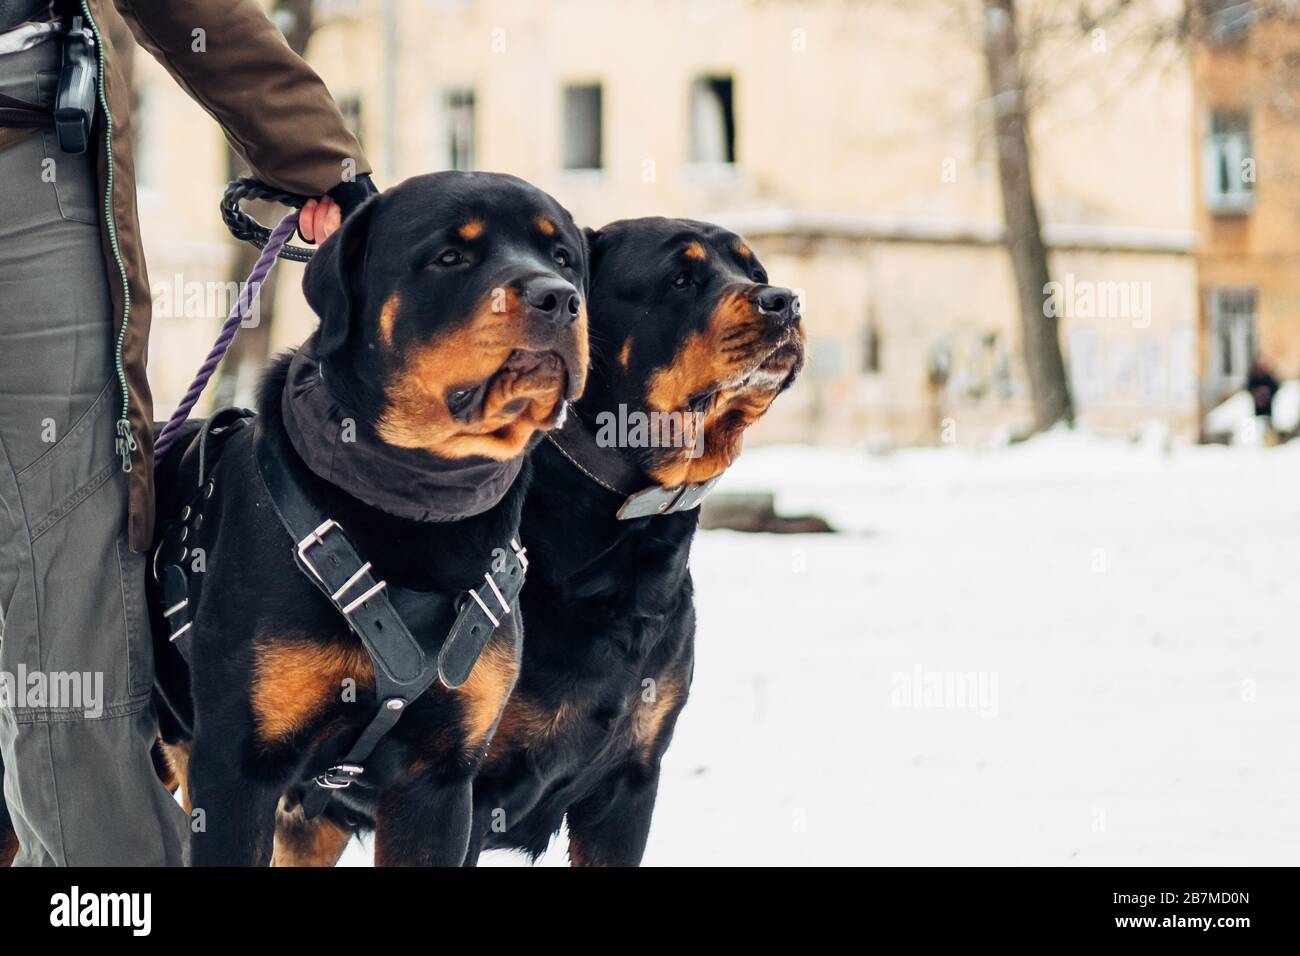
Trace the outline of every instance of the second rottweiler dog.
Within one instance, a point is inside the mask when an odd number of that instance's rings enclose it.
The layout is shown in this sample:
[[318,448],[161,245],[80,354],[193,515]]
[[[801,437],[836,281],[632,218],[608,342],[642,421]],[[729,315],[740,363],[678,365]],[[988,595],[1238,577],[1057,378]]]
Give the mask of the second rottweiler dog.
[[[255,426],[229,429],[216,468],[171,455],[160,470],[161,574],[185,574],[187,598],[160,605],[154,631],[176,638],[159,646],[159,694],[163,744],[194,818],[193,864],[330,865],[342,852],[350,831],[330,820],[373,821],[378,864],[460,864],[470,839],[471,785],[517,676],[521,635],[518,610],[497,572],[524,566],[517,543],[525,453],[583,389],[587,366],[583,236],[554,199],[513,176],[448,172],[415,178],[366,202],[324,246],[307,267],[303,288],[322,325],[304,346],[276,364],[263,382]],[[380,692],[376,660],[390,689],[437,660],[437,678],[423,693]],[[474,625],[449,665],[439,643],[464,620]],[[326,518],[307,533],[293,530],[296,511]],[[302,805],[318,796],[330,813],[308,822]],[[197,497],[179,475],[201,473]],[[404,626],[415,641],[387,645]],[[364,736],[381,729],[376,746]]]
[[695,617],[688,557],[702,496],[738,454],[745,430],[797,376],[805,355],[798,300],[791,290],[770,285],[765,269],[742,238],[717,226],[683,220],[643,219],[614,223],[590,235],[591,383],[563,427],[549,434],[530,458],[535,472],[524,507],[521,535],[533,558],[533,572],[522,590],[527,629],[522,672],[474,786],[474,827],[468,863],[484,848],[521,849],[537,857],[567,816],[574,865],[636,865],[645,851],[661,762],[692,681]]

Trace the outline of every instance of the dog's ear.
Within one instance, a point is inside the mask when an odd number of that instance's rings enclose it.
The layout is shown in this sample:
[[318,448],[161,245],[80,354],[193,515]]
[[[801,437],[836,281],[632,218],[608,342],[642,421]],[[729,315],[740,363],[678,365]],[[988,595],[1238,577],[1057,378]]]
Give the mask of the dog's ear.
[[360,285],[366,254],[370,224],[379,197],[371,197],[348,216],[339,230],[322,244],[307,264],[303,280],[304,295],[320,320],[318,355],[324,357],[343,348],[351,331],[353,312],[360,299]]
[[589,296],[592,283],[597,267],[597,260],[601,234],[600,230],[584,227],[582,231],[585,249],[586,268],[583,274],[584,287],[583,292],[585,298]]

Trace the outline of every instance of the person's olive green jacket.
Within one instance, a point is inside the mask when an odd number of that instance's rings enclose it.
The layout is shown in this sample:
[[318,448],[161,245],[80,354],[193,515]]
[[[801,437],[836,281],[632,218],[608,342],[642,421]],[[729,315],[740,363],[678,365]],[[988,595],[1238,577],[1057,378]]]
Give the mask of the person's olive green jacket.
[[[371,169],[322,81],[290,48],[255,0],[116,0],[115,4],[137,40],[219,124],[256,177],[281,190],[312,196],[323,195],[351,174],[366,175]],[[68,11],[88,18],[97,37],[102,76],[101,101],[92,136],[99,142],[98,178],[104,201],[101,230],[115,314],[118,377],[122,395],[119,436],[128,428],[134,447],[129,456],[130,544],[137,552],[150,548],[153,524],[152,402],[145,369],[152,304],[136,206],[129,113],[129,93],[108,37],[109,0],[71,0]],[[175,162],[185,163],[185,143],[176,143]]]

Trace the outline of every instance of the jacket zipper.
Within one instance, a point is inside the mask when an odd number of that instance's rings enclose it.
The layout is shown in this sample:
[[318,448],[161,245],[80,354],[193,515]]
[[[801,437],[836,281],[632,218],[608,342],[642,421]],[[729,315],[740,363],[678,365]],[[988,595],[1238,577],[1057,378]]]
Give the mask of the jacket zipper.
[[105,119],[106,178],[104,210],[110,245],[122,284],[123,300],[122,322],[115,344],[115,367],[122,398],[121,415],[116,424],[116,448],[124,473],[132,470],[132,454],[137,448],[137,443],[132,433],[129,420],[130,398],[124,362],[124,350],[131,305],[129,278],[120,249],[113,209],[114,162],[112,145],[113,123],[105,88],[105,50],[104,41],[90,9],[89,0],[81,0],[80,6],[91,31],[95,35],[98,79],[97,88],[98,97]]

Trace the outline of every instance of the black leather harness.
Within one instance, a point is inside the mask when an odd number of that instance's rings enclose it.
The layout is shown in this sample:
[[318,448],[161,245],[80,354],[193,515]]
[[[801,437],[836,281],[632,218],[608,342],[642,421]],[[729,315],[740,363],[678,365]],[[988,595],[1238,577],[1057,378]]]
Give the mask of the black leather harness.
[[243,409],[224,409],[205,422],[183,455],[177,482],[193,482],[194,492],[164,533],[153,557],[153,574],[161,589],[171,640],[190,663],[190,642],[179,640],[190,634],[202,576],[187,574],[187,564],[202,527],[204,503],[215,493],[214,465],[231,439],[252,441],[256,468],[273,509],[290,538],[295,564],[340,613],[365,647],[373,666],[379,708],[342,760],[315,776],[303,802],[309,819],[323,811],[334,791],[347,788],[364,774],[365,762],[408,707],[436,681],[449,689],[466,682],[488,640],[515,606],[528,569],[525,551],[513,538],[483,574],[483,584],[464,592],[422,591],[389,586],[358,553],[342,526],[316,506],[284,462],[266,451],[250,425],[253,413]]
[[700,483],[689,483],[673,488],[651,485],[647,487],[643,472],[613,448],[603,447],[576,415],[570,413],[560,427],[546,434],[547,439],[572,464],[595,483],[624,499],[616,514],[619,521],[685,511],[699,506],[719,481],[721,476]]

